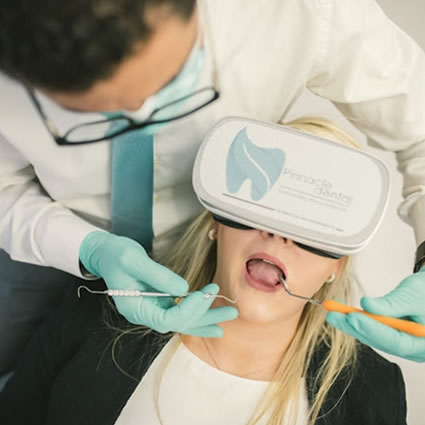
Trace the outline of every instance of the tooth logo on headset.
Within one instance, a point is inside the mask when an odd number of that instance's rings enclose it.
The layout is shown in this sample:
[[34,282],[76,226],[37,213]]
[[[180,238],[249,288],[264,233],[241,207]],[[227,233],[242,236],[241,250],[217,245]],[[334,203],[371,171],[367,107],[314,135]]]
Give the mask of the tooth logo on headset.
[[249,139],[246,127],[240,131],[234,139],[228,153],[226,165],[226,182],[227,188],[230,193],[235,193],[239,191],[242,185],[246,180],[250,180],[251,184],[251,199],[258,202],[273,186],[282,172],[285,159],[285,154],[282,150],[274,148],[260,148]]

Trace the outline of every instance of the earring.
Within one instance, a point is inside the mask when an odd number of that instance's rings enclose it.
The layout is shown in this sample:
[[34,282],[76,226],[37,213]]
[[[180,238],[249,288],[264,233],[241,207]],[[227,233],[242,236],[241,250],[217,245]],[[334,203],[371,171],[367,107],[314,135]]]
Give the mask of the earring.
[[336,276],[335,272],[334,274],[333,272],[325,282],[326,283],[331,283],[335,280]]
[[208,231],[208,238],[212,241],[216,239],[216,229],[213,228]]

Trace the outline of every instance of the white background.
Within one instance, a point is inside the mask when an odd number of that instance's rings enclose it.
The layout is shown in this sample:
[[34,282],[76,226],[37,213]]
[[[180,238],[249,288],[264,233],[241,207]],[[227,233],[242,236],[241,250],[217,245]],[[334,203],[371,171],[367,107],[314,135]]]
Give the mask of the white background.
[[[405,277],[411,273],[414,261],[414,253],[416,248],[413,230],[397,216],[397,207],[401,200],[402,179],[396,168],[396,163],[394,154],[373,149],[369,150],[386,162],[390,170],[392,187],[390,203],[383,223],[368,247],[358,254],[357,265],[357,271],[365,294],[373,296],[383,295],[391,290]],[[378,0],[385,13],[418,43],[425,51],[425,0]],[[420,364],[383,354],[388,358],[398,363],[402,369],[407,388],[408,408],[408,424],[413,425],[425,425],[425,363]],[[305,92],[291,111],[286,120],[302,115],[318,115],[326,117],[338,123],[361,141],[365,141],[364,137],[350,125],[330,103],[313,95],[309,92]]]

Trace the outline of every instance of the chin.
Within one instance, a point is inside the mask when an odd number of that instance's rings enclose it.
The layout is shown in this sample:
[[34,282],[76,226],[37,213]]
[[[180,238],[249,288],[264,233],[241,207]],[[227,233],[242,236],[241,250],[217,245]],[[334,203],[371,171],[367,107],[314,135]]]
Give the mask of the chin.
[[253,324],[266,324],[275,322],[283,318],[282,309],[271,308],[271,306],[264,303],[259,304],[254,301],[248,302],[248,300],[242,301],[235,304],[239,312],[238,318]]
[[250,296],[242,293],[238,301],[235,306],[238,309],[239,313],[238,317],[243,320],[255,324],[261,324],[265,325],[270,324],[275,324],[280,322],[283,324],[289,320],[291,321],[300,316],[304,307],[305,303],[294,300],[277,299],[273,300],[257,296]]

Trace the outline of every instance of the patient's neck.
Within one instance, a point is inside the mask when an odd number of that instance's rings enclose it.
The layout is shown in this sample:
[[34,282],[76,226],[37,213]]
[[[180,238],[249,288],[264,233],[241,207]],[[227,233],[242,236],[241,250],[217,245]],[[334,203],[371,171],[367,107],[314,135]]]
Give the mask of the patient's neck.
[[184,345],[202,360],[223,371],[231,374],[249,379],[267,381],[271,380],[295,333],[299,317],[293,317],[282,323],[282,321],[264,324],[259,324],[240,318],[220,324],[224,332],[223,338],[204,338],[182,335]]

